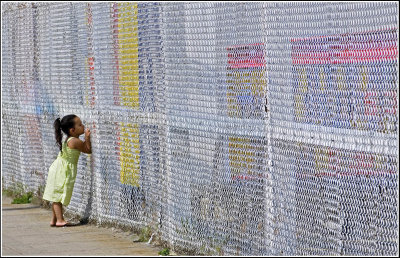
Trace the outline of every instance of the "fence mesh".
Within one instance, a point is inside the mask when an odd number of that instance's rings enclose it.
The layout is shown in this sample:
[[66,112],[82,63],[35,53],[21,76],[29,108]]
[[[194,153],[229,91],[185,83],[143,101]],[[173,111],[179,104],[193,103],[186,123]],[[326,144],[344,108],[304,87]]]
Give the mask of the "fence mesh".
[[2,184],[6,187],[18,182],[35,191],[45,184],[49,167],[58,154],[52,124],[55,118],[74,113],[92,130],[92,155],[80,155],[74,192],[68,210],[81,216],[94,218],[100,223],[111,222],[134,227],[153,226],[173,248],[203,254],[238,255],[398,255],[398,84],[398,2],[392,2],[208,2],[64,3],[8,3],[2,5]]

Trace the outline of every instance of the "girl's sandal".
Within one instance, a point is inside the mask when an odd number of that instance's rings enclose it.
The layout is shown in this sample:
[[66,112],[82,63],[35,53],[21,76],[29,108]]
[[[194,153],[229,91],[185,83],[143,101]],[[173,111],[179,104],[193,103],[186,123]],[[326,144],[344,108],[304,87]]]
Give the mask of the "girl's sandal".
[[74,226],[74,224],[68,222],[62,225],[55,225],[55,227],[67,227]]

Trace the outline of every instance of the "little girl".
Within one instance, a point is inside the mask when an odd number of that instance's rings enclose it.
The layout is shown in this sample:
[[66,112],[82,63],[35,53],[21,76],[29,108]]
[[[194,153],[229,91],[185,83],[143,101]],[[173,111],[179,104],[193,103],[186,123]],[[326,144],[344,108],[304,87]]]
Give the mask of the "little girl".
[[[43,195],[43,199],[53,202],[52,207],[53,214],[50,226],[62,227],[71,225],[64,220],[63,215],[62,205],[67,206],[70,202],[77,172],[77,163],[81,152],[91,154],[90,130],[85,130],[79,117],[75,115],[66,115],[61,119],[57,118],[54,123],[56,141],[60,148],[60,152],[56,160],[52,164],[49,169],[45,190]],[[61,130],[67,135],[66,141],[62,144],[62,135]],[[85,132],[85,142],[81,141],[78,137],[83,134]]]

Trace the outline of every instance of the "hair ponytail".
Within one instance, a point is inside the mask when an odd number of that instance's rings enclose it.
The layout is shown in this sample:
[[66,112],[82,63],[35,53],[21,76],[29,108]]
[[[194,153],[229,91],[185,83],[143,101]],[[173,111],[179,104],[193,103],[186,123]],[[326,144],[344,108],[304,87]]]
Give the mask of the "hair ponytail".
[[55,134],[55,138],[58,146],[59,146],[61,153],[62,151],[62,132],[64,132],[68,137],[69,135],[69,129],[74,128],[75,125],[74,118],[77,117],[76,115],[73,114],[65,116],[60,120],[60,118],[57,118],[54,123]]
[[60,118],[57,118],[54,123],[55,134],[55,138],[58,146],[59,146],[61,152],[62,150],[62,139],[61,126],[61,122]]

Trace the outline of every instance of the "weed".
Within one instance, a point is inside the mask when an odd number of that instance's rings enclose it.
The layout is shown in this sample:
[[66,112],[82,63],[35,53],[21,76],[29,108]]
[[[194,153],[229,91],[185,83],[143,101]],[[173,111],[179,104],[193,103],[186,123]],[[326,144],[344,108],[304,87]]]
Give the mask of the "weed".
[[37,192],[37,196],[39,196],[41,198],[43,195],[45,189],[45,185],[39,185],[38,188]]
[[26,190],[23,184],[21,183],[15,183],[8,188],[3,189],[2,193],[6,195],[6,196],[14,198],[12,202],[12,204],[20,204],[31,203],[32,199],[34,195],[33,192],[26,192]]
[[28,192],[26,193],[21,196],[14,198],[14,201],[13,199],[12,204],[22,204],[31,203],[33,195],[33,193],[32,192]]
[[22,196],[25,192],[25,188],[23,184],[18,182],[19,183],[13,183],[10,187],[3,189],[3,193],[7,193],[5,194],[10,197]]
[[222,247],[220,246],[216,246],[215,249],[219,256],[223,256],[223,254]]
[[159,255],[166,256],[167,256],[171,253],[170,252],[168,248],[165,248],[159,252]]
[[150,238],[152,234],[152,231],[151,227],[147,226],[143,228],[142,227],[140,234],[139,233],[139,237],[138,241],[141,242],[147,242]]
[[3,189],[2,193],[4,193],[2,194],[8,197],[12,197],[13,196],[13,192],[11,190],[7,189]]

